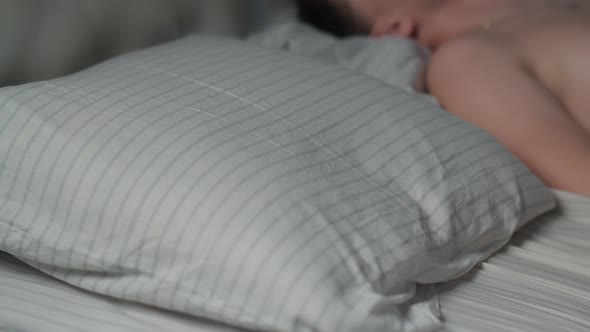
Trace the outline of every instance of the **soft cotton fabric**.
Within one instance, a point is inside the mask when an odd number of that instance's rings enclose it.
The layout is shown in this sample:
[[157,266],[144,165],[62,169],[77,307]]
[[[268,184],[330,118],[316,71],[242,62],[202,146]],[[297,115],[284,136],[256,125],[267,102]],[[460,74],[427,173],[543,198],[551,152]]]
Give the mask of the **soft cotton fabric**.
[[424,101],[379,81],[318,61],[233,40],[197,36],[152,49],[134,53],[66,78],[0,90],[0,249],[63,281],[94,292],[263,331],[434,331],[441,328],[432,287],[416,287],[416,283],[432,283],[458,277],[506,243],[516,229],[554,206],[553,196],[534,175],[487,134]]
[[359,36],[342,39],[336,38],[297,21],[291,11],[286,11],[267,27],[250,37],[248,41],[269,47],[281,49],[327,61],[370,76],[409,92],[423,92],[425,88],[425,72],[430,53],[411,40],[402,38],[392,37],[381,38],[377,39]]
[[[458,280],[438,285],[445,324],[449,331],[495,331],[531,330],[545,332],[590,330],[590,318],[587,311],[590,305],[587,277],[590,273],[590,266],[586,259],[590,246],[590,199],[556,191],[559,201],[559,210],[535,219],[513,237],[508,248]],[[32,331],[55,332],[73,331],[100,332],[159,332],[163,331],[186,332],[246,332],[245,330],[213,324],[209,321],[146,307],[132,303],[83,292],[37,272],[6,255],[0,254],[0,298],[7,301],[0,301],[0,331]]]

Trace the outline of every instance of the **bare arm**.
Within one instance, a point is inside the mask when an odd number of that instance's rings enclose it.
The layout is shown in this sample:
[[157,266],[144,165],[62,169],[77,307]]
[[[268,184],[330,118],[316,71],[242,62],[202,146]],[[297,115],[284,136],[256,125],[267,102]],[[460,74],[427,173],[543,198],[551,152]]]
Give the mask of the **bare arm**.
[[482,128],[495,137],[523,162],[548,185],[555,188],[590,196],[590,135],[577,123],[572,119],[552,93],[533,77],[516,61],[514,56],[491,42],[468,39],[453,42],[442,48],[433,56],[428,75],[428,82],[430,90],[447,110],[467,121]]

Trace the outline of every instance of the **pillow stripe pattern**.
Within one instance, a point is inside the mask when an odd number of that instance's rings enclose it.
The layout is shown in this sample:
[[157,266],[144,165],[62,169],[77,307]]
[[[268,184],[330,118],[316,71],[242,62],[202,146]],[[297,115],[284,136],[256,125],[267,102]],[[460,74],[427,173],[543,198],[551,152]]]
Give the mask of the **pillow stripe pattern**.
[[546,187],[486,134],[448,114],[429,102],[374,80],[322,62],[221,38],[194,36],[164,46],[129,54],[75,75],[51,81],[3,89],[0,93],[0,249],[63,281],[94,292],[222,321],[254,330],[283,331],[346,331],[437,330],[440,326],[430,287],[416,287],[416,283],[433,283],[457,277],[501,247],[517,228],[555,205]]

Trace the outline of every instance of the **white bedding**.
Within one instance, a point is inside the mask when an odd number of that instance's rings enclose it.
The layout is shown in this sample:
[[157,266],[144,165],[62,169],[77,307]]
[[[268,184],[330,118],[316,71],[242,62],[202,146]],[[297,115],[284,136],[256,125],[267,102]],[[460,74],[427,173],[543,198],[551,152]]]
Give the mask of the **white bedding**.
[[506,244],[516,229],[556,205],[549,190],[489,135],[415,96],[375,80],[331,64],[226,38],[192,36],[174,43],[128,55],[63,79],[3,89],[0,117],[0,249],[67,283],[98,293],[252,329],[268,331],[436,331],[442,325],[434,300],[433,285],[416,290],[416,283],[429,284],[451,280],[463,274]]
[[155,309],[88,293],[51,278],[23,264],[6,254],[0,254],[0,331],[5,332],[37,331],[50,332],[82,331],[95,332],[154,332],[158,331],[193,332],[235,332],[240,330],[182,315],[170,313]]
[[504,250],[479,266],[467,275],[455,281],[439,285],[438,289],[442,308],[448,327],[451,331],[495,331],[590,331],[590,199],[566,193],[556,192],[560,206],[560,210],[538,219],[521,230]]
[[[590,287],[587,281],[590,276],[590,264],[587,259],[590,245],[586,241],[590,236],[590,200],[567,194],[555,192],[561,202],[562,210],[538,219],[522,229],[505,250],[457,281],[438,285],[441,296],[440,300],[447,326],[450,331],[585,331],[590,329]],[[243,331],[202,320],[96,295],[81,291],[39,273],[8,256],[0,254],[0,331],[97,331],[193,331],[201,332]]]
[[346,39],[337,39],[298,22],[292,16],[292,12],[287,12],[267,28],[251,36],[248,41],[268,47],[280,49],[334,63],[367,75],[404,90],[412,92],[423,91],[425,87],[424,76],[425,66],[429,58],[429,53],[412,41],[401,38],[394,38],[374,39],[361,37]]
[[[441,296],[441,305],[449,331],[590,331],[590,263],[587,258],[590,251],[590,200],[569,194],[556,192],[561,204],[561,210],[538,219],[522,229],[506,248],[466,276],[456,281],[438,285]],[[172,314],[162,311],[90,294],[76,289],[49,278],[5,255],[0,255],[0,331],[88,331],[92,332],[115,331],[235,332],[239,330],[180,315]]]

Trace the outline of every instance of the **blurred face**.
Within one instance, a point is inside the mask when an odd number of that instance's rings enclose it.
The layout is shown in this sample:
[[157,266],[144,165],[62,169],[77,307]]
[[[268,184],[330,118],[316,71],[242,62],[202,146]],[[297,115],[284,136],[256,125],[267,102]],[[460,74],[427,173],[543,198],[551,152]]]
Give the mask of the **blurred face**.
[[508,0],[331,0],[344,3],[351,12],[355,13],[358,21],[369,30],[371,35],[375,37],[390,36],[396,36],[415,39],[420,44],[431,49],[435,49],[441,44],[473,28],[482,26],[490,18],[490,11],[501,9],[501,5],[506,5]]

